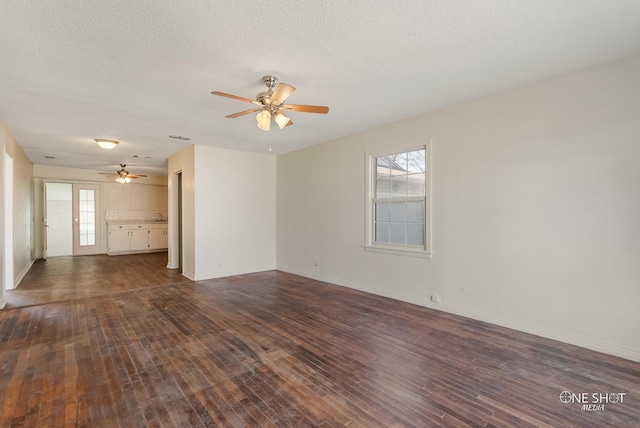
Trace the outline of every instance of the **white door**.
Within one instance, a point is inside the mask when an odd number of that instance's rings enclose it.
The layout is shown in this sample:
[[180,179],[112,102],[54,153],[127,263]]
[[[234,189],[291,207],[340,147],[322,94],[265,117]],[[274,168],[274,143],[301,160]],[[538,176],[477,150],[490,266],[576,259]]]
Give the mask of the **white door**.
[[73,255],[82,255],[99,254],[101,249],[100,240],[101,234],[99,218],[100,208],[100,186],[93,184],[73,184]]
[[43,222],[45,227],[43,237],[43,257],[68,256],[73,255],[73,189],[72,183],[46,182],[43,189],[44,203],[44,217]]
[[43,181],[42,184],[42,255],[44,260],[48,259],[47,258],[47,236],[48,232],[47,215],[47,192],[46,194],[47,183]]

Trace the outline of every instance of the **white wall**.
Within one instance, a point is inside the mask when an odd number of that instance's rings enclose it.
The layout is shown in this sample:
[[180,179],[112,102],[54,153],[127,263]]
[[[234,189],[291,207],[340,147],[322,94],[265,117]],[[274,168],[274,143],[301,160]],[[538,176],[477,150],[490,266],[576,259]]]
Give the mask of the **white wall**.
[[[541,82],[388,125],[281,156],[277,159],[277,269],[452,312],[640,361],[640,244],[640,84],[640,57],[636,57]],[[365,227],[365,153],[382,149],[412,147],[433,138],[433,260],[367,252],[363,250]],[[433,293],[442,296],[441,304],[428,301]]]
[[275,173],[276,161],[275,156],[199,146],[195,146],[195,222],[196,226],[195,245],[196,268],[195,279],[205,279],[275,269],[275,211],[276,190],[275,183]]
[[[34,229],[32,194],[33,165],[15,141],[5,123],[0,118],[0,153],[6,151],[13,159],[13,260],[5,260],[4,245],[4,224],[7,220],[4,215],[4,209],[0,215],[0,224],[2,232],[0,237],[1,259],[2,259],[0,277],[4,277],[4,263],[13,263],[14,285],[18,284],[33,263]],[[4,187],[4,165],[0,170],[0,192]],[[0,287],[0,307],[4,307],[4,287]]]

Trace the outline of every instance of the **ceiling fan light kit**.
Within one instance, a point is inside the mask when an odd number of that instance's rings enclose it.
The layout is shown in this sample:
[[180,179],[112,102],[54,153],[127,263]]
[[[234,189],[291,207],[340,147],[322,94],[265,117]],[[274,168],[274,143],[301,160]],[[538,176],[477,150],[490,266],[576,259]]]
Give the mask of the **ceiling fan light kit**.
[[228,118],[234,118],[257,112],[256,118],[258,128],[264,131],[270,131],[271,117],[276,122],[280,129],[294,124],[290,118],[283,113],[284,110],[310,113],[327,114],[330,108],[324,106],[302,105],[290,104],[284,104],[285,99],[296,90],[293,86],[283,83],[276,85],[278,81],[277,77],[273,76],[264,76],[262,79],[268,90],[258,94],[255,100],[213,90],[212,94],[254,104],[255,108],[225,116]]
[[147,177],[147,175],[139,174],[133,174],[129,173],[126,169],[126,164],[120,164],[121,169],[115,173],[99,173],[99,174],[116,176],[115,181],[122,184],[130,183],[132,179],[143,177]]
[[119,145],[119,142],[114,140],[102,139],[97,139],[93,140],[96,141],[101,148],[109,150],[115,148],[118,143]]

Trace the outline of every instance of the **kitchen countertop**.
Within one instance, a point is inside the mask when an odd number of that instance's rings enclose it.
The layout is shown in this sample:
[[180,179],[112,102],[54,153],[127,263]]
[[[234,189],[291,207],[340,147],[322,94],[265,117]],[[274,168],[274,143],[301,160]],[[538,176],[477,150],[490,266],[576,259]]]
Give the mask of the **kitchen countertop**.
[[110,219],[105,221],[108,224],[168,224],[167,220],[140,220],[120,219]]

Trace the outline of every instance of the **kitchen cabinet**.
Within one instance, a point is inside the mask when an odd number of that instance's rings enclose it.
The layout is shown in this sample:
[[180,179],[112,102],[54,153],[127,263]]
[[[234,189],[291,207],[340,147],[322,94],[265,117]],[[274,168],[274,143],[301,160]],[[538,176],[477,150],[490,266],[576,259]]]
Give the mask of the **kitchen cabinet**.
[[130,251],[130,232],[128,228],[124,229],[121,224],[120,227],[112,227],[110,224],[108,232],[108,253],[116,253]]
[[166,224],[149,224],[149,232],[148,239],[149,249],[163,249],[168,248],[168,230]]
[[168,236],[166,223],[111,223],[108,227],[108,254],[121,254],[152,251],[163,250],[168,248]]

